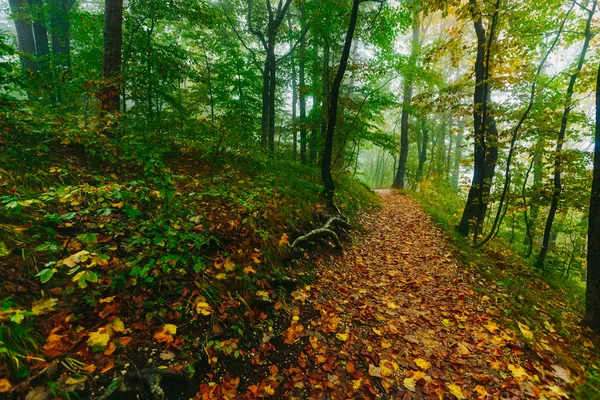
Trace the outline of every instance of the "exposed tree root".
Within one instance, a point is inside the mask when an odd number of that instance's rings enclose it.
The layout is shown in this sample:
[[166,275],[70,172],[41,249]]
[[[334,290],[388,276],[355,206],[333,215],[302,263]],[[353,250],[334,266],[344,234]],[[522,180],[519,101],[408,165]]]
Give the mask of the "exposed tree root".
[[331,216],[323,227],[317,228],[299,237],[291,244],[292,255],[293,259],[300,256],[304,253],[306,244],[314,244],[318,240],[324,240],[333,242],[335,248],[342,249],[343,247],[335,228],[351,229],[351,226],[346,218],[340,214],[337,216]]

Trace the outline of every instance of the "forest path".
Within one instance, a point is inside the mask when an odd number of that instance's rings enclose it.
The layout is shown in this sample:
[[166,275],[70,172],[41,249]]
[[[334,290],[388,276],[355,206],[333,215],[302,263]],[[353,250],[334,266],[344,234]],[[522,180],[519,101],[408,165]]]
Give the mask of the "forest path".
[[[308,308],[318,310],[313,316],[301,315],[283,335],[289,345],[299,336],[309,336],[309,342],[296,363],[283,371],[287,378],[284,386],[297,398],[484,398],[488,395],[515,398],[561,398],[571,379],[567,370],[555,364],[551,355],[540,346],[533,348],[495,318],[500,312],[487,296],[479,295],[472,288],[485,283],[463,269],[455,259],[441,231],[432,224],[428,215],[409,197],[393,191],[378,191],[384,208],[366,216],[363,222],[369,232],[356,243],[345,250],[345,255],[323,265],[315,284],[293,293]],[[519,335],[531,334],[524,324]]]

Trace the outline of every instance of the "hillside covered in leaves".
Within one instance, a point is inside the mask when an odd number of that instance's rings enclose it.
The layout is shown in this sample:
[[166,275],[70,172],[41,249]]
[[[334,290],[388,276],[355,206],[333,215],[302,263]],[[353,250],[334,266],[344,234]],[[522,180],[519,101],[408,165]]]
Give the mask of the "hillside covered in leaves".
[[10,0],[0,3],[0,398],[22,399],[401,399],[600,398],[600,126],[598,1],[577,1],[297,0]]

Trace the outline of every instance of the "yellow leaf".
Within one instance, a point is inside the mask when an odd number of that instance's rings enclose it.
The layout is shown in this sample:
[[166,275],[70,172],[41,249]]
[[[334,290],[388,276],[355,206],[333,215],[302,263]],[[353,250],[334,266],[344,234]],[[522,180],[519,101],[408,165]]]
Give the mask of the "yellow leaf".
[[202,301],[201,301],[196,304],[196,309],[197,313],[206,316],[211,315],[213,311],[212,307],[206,302]]
[[101,304],[106,303],[110,303],[114,300],[116,296],[111,296],[99,300],[100,305]]
[[568,396],[560,387],[556,385],[551,385],[553,386],[548,386],[548,388],[551,392],[551,393],[561,397],[568,398]]
[[269,294],[268,292],[263,290],[260,290],[256,292],[256,296],[259,297],[265,298],[269,298]]
[[534,338],[533,334],[530,330],[528,326],[519,322],[517,322],[520,330],[524,337],[529,340],[533,340]]
[[384,338],[382,338],[381,345],[383,349],[386,349],[391,347],[392,345],[392,343]]
[[388,302],[387,305],[388,308],[393,309],[397,309],[400,307],[398,306],[393,302]]
[[243,270],[244,273],[249,275],[249,274],[253,273],[251,274],[256,274],[256,270],[253,267],[249,266],[247,268],[246,266]]
[[8,392],[11,388],[11,386],[10,382],[6,379],[0,379],[0,393],[4,393]]
[[427,361],[423,359],[419,358],[418,358],[414,360],[415,364],[425,371],[429,369],[431,366],[431,364]]
[[549,332],[554,333],[555,331],[551,324],[547,321],[544,321],[544,326]]
[[86,272],[85,270],[83,271],[81,271],[75,275],[72,279],[73,282],[77,282]]
[[521,366],[510,364],[507,365],[509,370],[513,376],[517,381],[522,381],[524,380],[529,376],[525,370]]
[[487,323],[489,324],[484,325],[484,326],[489,332],[493,334],[497,332],[499,328],[499,326],[495,323],[491,321]]
[[279,246],[283,246],[288,244],[289,243],[289,239],[288,235],[284,233],[279,241]]
[[469,354],[470,353],[466,345],[462,343],[458,343],[458,350],[461,355],[465,356]]
[[176,334],[177,328],[177,326],[172,324],[165,324],[163,328],[163,333],[172,335]]
[[58,262],[61,263],[69,267],[69,268],[73,268],[80,262],[81,258],[90,254],[87,250],[83,250],[70,256]]
[[51,310],[56,304],[58,300],[54,298],[50,298],[46,299],[43,299],[39,301],[33,303],[31,311],[35,314],[38,315],[42,314],[43,312],[47,310]]
[[122,321],[119,319],[115,319],[113,322],[112,326],[112,330],[116,332],[123,333],[127,333],[130,331],[129,330],[125,328],[123,321]]
[[474,391],[478,393],[478,398],[485,398],[489,395],[488,393],[483,386],[479,385],[477,385],[474,389]]
[[490,362],[490,365],[493,369],[498,370],[503,370],[503,364],[502,362],[497,360],[494,360]]
[[336,338],[342,341],[347,341],[349,337],[349,335],[344,333],[336,333]]
[[421,371],[413,371],[413,373],[411,377],[415,382],[421,379],[422,379],[426,376],[425,372]]
[[226,275],[225,273],[220,273],[215,276],[215,279],[220,280],[225,280],[227,276]]
[[89,334],[89,339],[88,337],[87,344],[91,347],[99,347],[103,348],[106,347],[110,339],[110,336],[108,332],[102,333],[98,331],[97,332],[93,332]]
[[372,328],[373,332],[379,336],[382,336],[382,334],[380,330],[375,328]]
[[415,387],[416,383],[414,379],[412,378],[405,378],[403,381],[404,386],[410,391],[415,392]]
[[462,400],[466,399],[463,393],[462,392],[461,387],[455,384],[449,384],[447,386],[451,394],[453,394],[458,400]]
[[225,260],[224,265],[224,267],[225,271],[230,272],[234,270],[235,268],[235,264],[229,257]]

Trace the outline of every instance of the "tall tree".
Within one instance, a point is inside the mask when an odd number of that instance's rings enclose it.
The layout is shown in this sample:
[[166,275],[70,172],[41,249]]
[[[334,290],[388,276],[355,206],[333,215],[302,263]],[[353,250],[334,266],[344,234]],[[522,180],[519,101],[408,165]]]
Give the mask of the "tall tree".
[[11,12],[17,34],[18,48],[19,46],[21,64],[23,71],[36,72],[37,70],[37,65],[35,61],[36,51],[34,35],[33,33],[31,19],[28,10],[28,4],[26,0],[9,0]]
[[338,111],[338,103],[341,86],[347,68],[355,30],[358,18],[359,7],[362,2],[371,1],[382,3],[386,0],[353,0],[350,18],[339,66],[331,87],[330,98],[330,106],[321,166],[321,170],[324,187],[324,195],[327,205],[330,210],[335,210],[336,208],[334,203],[335,185],[331,171],[333,148],[333,143]]
[[275,50],[277,32],[290,6],[291,0],[279,0],[277,7],[274,10],[270,0],[266,0],[267,15],[266,34],[255,26],[252,14],[254,4],[253,0],[248,0],[248,6],[247,23],[249,32],[256,36],[259,40],[266,54],[263,70],[262,114],[262,123],[261,142],[264,147],[268,146],[270,152],[274,152],[275,138],[275,100],[277,60]]
[[469,0],[469,6],[474,25],[477,38],[477,49],[475,65],[475,88],[473,98],[474,139],[474,172],[468,196],[460,223],[457,229],[460,234],[466,236],[472,231],[475,239],[479,234],[486,214],[490,191],[495,171],[498,154],[498,132],[494,117],[490,115],[491,92],[489,83],[491,50],[494,40],[498,21],[500,0],[496,0],[488,30],[484,27],[481,7],[476,0]]
[[409,149],[409,118],[410,112],[409,108],[413,93],[413,83],[416,71],[417,60],[420,47],[420,11],[418,6],[414,3],[413,10],[411,52],[409,58],[407,69],[403,79],[403,96],[400,131],[400,153],[397,172],[393,183],[393,187],[399,189],[403,189],[404,185]]
[[101,94],[101,116],[107,113],[119,111],[120,107],[120,101],[119,90],[117,81],[121,72],[122,48],[122,30],[123,0],[106,0],[105,5],[104,28],[104,46],[103,77],[106,82]]
[[594,144],[594,157],[592,187],[591,192],[589,214],[588,237],[587,272],[586,299],[586,314],[584,323],[598,333],[600,333],[600,64],[598,68],[596,87],[596,114]]
[[[306,81],[305,77],[306,53],[306,40],[304,34],[303,34],[300,40],[299,74],[299,90],[300,124],[300,159],[303,164],[307,164],[307,139],[306,116]],[[301,31],[305,32],[305,21],[304,4],[301,7]]]
[[560,128],[558,134],[554,158],[554,170],[552,199],[545,227],[541,249],[534,267],[542,269],[550,246],[552,228],[562,190],[562,151],[570,113],[573,107],[573,97],[575,85],[579,74],[582,69],[590,42],[593,36],[591,29],[592,20],[597,6],[597,0],[592,0],[591,8],[587,9],[588,13],[588,17],[586,22],[584,42],[575,68],[570,77],[569,83],[566,94]]
[[75,0],[50,0],[50,24],[52,35],[52,52],[56,63],[63,68],[64,72],[68,72],[71,67],[70,42],[70,24],[69,13],[75,3]]

